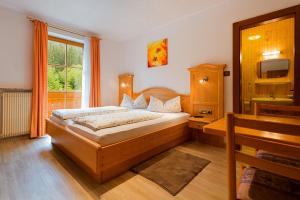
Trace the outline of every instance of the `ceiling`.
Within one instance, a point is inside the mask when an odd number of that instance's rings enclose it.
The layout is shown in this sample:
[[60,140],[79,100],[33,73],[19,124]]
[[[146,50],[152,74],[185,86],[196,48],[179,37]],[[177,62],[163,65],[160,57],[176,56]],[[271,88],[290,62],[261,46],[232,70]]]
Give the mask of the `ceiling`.
[[61,25],[88,33],[98,34],[101,37],[111,39],[117,41],[124,41],[135,37],[139,35],[170,23],[176,20],[216,5],[225,0],[0,0],[0,6],[7,7],[37,18],[42,19],[50,23]]

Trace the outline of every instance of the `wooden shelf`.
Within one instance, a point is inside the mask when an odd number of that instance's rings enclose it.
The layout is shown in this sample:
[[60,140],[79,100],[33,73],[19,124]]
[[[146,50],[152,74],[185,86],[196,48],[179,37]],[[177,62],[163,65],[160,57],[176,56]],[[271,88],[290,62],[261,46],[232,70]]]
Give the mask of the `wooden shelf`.
[[266,85],[275,85],[290,84],[291,82],[291,80],[284,78],[272,78],[268,79],[259,79],[255,80],[254,84],[255,82],[255,84]]

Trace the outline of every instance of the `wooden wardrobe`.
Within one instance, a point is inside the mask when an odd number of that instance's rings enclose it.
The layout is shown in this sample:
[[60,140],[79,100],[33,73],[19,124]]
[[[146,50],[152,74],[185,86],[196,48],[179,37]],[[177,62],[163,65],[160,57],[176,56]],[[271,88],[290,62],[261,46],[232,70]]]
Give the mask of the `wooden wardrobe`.
[[224,64],[203,64],[190,68],[189,67],[190,75],[190,108],[193,116],[198,115],[204,115],[204,116],[212,119],[212,121],[222,118],[224,115],[224,83],[223,72],[226,65]]

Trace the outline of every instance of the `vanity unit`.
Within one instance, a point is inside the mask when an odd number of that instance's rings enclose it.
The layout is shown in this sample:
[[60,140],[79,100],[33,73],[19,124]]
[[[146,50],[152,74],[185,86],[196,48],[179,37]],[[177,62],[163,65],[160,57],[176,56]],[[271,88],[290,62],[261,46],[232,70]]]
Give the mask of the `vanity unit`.
[[250,101],[249,108],[245,107],[248,105],[244,105],[244,113],[254,113],[255,104],[257,103],[283,105],[293,105],[294,102],[293,97],[293,78],[291,75],[291,68],[289,59],[267,59],[269,60],[264,60],[258,63],[256,71],[256,78],[254,81],[254,91],[251,95]]

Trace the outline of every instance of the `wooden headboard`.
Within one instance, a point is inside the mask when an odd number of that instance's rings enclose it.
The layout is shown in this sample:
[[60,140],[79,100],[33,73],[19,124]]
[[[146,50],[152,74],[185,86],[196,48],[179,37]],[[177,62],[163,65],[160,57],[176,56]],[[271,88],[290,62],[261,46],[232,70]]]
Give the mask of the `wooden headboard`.
[[123,94],[126,94],[134,99],[139,95],[143,93],[148,103],[149,103],[150,96],[153,96],[165,102],[166,101],[175,97],[180,96],[181,98],[181,106],[183,111],[189,113],[191,113],[190,104],[190,95],[188,95],[180,94],[171,89],[166,88],[162,87],[156,87],[148,88],[137,93],[133,92],[133,77],[135,77],[131,74],[122,74],[120,75],[119,76],[119,103],[121,103],[123,96]]
[[183,111],[189,113],[190,113],[190,96],[177,93],[173,90],[167,88],[161,87],[151,87],[153,88],[149,88],[137,93],[133,92],[133,96],[132,96],[134,99],[139,95],[143,93],[148,103],[149,103],[150,96],[156,97],[157,98],[165,102],[166,101],[175,97],[180,96],[181,100],[181,106]]

